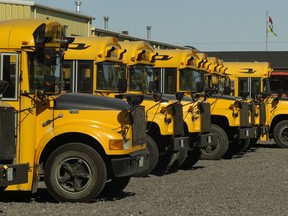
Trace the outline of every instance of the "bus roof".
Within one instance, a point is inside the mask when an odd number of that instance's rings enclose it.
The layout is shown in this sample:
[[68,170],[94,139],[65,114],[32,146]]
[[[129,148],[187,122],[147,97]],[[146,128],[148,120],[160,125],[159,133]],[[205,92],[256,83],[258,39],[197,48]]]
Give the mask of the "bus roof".
[[123,41],[119,42],[123,49],[124,49],[127,51],[124,55],[123,60],[124,63],[129,65],[140,64],[153,65],[154,63],[152,58],[157,54],[153,48],[152,48],[148,42],[139,40],[141,41]]
[[188,49],[182,50],[176,49],[172,50],[160,49],[158,51],[157,49],[158,55],[156,58],[155,67],[158,68],[164,67],[177,68],[183,68],[192,67],[197,68],[197,64],[192,60],[199,58],[195,50]]
[[[0,48],[13,48],[18,49],[24,46],[35,46],[35,39],[33,35],[33,34],[37,28],[44,24],[47,26],[52,26],[50,30],[54,32],[54,33],[50,32],[46,32],[48,28],[45,28],[45,34],[49,34],[60,33],[59,37],[62,37],[62,29],[61,25],[57,22],[51,21],[52,20],[38,19],[12,19],[14,20],[10,20],[0,21],[0,32],[1,30],[0,39]],[[57,29],[53,28],[56,27]]]
[[227,69],[225,72],[226,75],[233,77],[260,77],[265,78],[269,77],[272,71],[268,62],[224,62],[225,67],[227,67]]
[[[119,43],[117,38],[106,36],[108,37],[102,37],[92,36],[90,37],[75,37],[75,39],[73,43],[69,45],[68,49],[65,53],[64,58],[66,60],[89,60],[98,61],[98,62],[107,60],[120,61],[119,56],[119,52],[122,52],[122,49]],[[107,51],[111,50],[112,55],[107,55]]]

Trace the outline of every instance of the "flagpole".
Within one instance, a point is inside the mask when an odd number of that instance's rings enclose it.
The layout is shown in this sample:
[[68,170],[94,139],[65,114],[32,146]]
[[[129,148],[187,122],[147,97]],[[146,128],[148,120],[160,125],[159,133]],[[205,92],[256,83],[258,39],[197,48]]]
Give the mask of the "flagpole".
[[268,49],[268,11],[266,11],[266,52]]

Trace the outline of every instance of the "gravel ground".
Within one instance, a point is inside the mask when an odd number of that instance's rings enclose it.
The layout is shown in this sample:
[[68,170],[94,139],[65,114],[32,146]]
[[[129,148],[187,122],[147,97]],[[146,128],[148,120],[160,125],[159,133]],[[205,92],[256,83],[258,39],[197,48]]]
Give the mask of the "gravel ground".
[[182,170],[162,176],[151,176],[144,178],[133,178],[124,192],[117,196],[100,198],[91,203],[55,203],[45,188],[41,188],[30,201],[26,196],[19,193],[4,193],[0,199],[0,215],[11,215],[15,216],[36,215],[104,215],[108,216],[123,215],[128,216],[151,215],[174,215],[186,215],[229,216],[233,215],[242,216],[253,216],[257,215],[266,216],[281,216],[288,215],[287,201],[288,187],[288,149],[281,149],[271,144],[258,144],[244,155],[238,156],[228,160],[206,161],[202,160],[197,163],[194,169],[190,170]]

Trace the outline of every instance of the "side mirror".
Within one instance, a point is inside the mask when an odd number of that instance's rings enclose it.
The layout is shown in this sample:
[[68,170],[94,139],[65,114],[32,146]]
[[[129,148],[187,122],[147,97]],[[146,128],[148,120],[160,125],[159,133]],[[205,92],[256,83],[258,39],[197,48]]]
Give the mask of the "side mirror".
[[119,92],[123,93],[127,91],[127,79],[120,79],[119,78],[117,87]]
[[182,100],[184,96],[184,92],[176,92],[175,97],[176,95],[176,98],[179,102],[182,101]]
[[162,98],[162,94],[160,93],[155,93],[155,91],[152,95],[153,98],[155,102],[161,101],[159,100]]
[[46,98],[45,92],[42,90],[36,90],[35,94],[36,96],[36,100],[39,101],[44,101]]
[[210,96],[214,93],[214,89],[210,88],[206,88],[205,90],[205,94],[208,98]]

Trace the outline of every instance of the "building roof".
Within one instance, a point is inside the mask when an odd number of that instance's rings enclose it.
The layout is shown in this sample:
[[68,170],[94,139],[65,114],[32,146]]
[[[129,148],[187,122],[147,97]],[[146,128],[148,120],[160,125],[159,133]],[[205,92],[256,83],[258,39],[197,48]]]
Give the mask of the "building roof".
[[121,41],[127,40],[130,41],[139,41],[139,40],[148,42],[151,46],[155,48],[168,49],[185,49],[185,47],[181,46],[174,45],[166,43],[159,42],[157,41],[149,40],[128,35],[129,34],[124,34],[121,32],[115,32],[104,29],[94,28],[94,34],[98,36],[109,36],[118,38],[120,42]]
[[34,1],[24,0],[0,0],[0,4],[11,4],[20,5],[33,6],[39,8],[45,9],[62,13],[66,14],[83,18],[88,19],[95,20],[95,17],[93,16],[84,15],[79,13],[74,12],[65,10],[58,8],[50,7],[46,5],[42,4],[35,3]]

